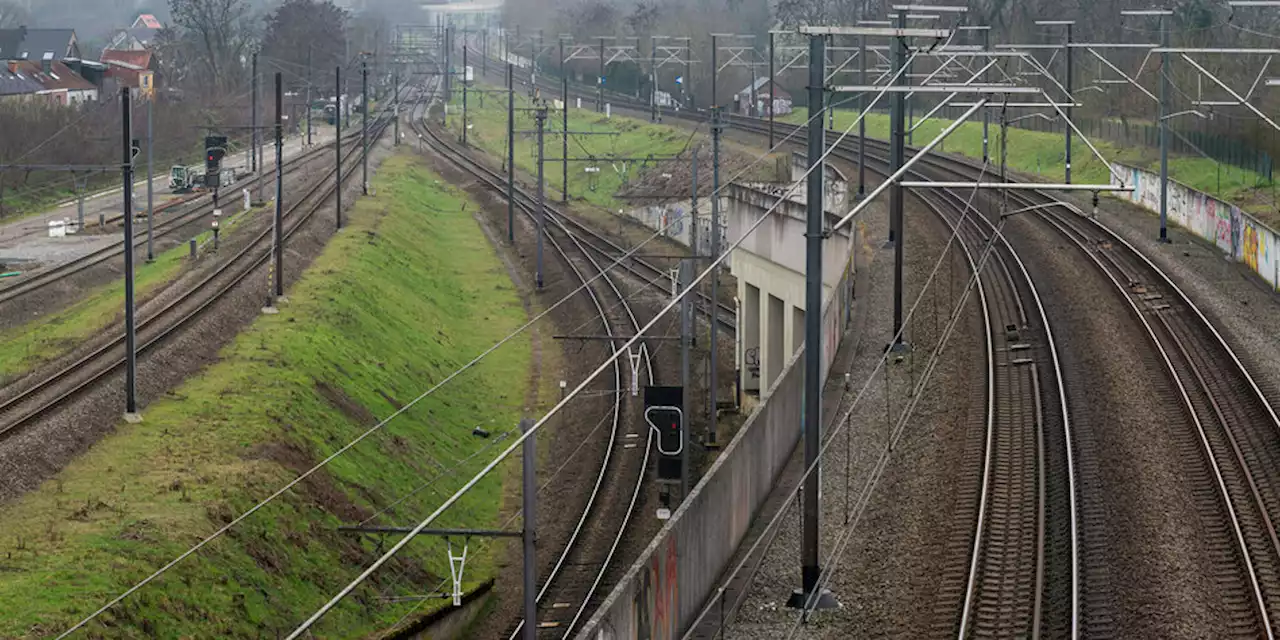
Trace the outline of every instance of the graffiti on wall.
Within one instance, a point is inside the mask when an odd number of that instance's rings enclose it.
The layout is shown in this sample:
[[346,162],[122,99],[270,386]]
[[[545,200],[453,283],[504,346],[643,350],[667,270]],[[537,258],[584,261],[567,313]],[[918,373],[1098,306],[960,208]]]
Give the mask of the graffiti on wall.
[[[1208,241],[1213,242],[1221,251],[1246,264],[1274,287],[1280,286],[1280,255],[1273,249],[1277,244],[1277,233],[1239,208],[1171,180],[1168,191],[1167,212],[1170,221]],[[1160,184],[1159,176],[1136,168],[1117,165],[1117,173],[1128,176],[1134,188],[1127,196],[1129,200],[1155,212],[1159,212]]]
[[636,640],[667,640],[678,635],[679,616],[678,583],[678,556],[675,536],[669,536],[665,543],[665,552],[654,554],[639,577],[639,584],[635,594],[632,610],[635,617],[632,623]]

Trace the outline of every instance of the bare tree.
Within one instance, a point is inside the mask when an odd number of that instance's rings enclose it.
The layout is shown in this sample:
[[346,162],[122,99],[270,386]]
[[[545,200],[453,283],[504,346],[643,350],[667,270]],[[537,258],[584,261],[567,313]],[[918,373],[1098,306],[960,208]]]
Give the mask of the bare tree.
[[25,24],[29,16],[24,8],[9,0],[0,0],[0,28],[12,28]]
[[224,90],[235,85],[243,65],[243,61],[254,39],[253,23],[249,6],[245,0],[168,0],[174,27],[180,30],[182,40],[189,46],[192,62],[199,67],[200,73],[210,81],[205,85]]
[[266,32],[263,39],[263,55],[268,58],[268,64],[281,68],[292,85],[297,86],[297,81],[305,78],[309,54],[312,69],[317,69],[329,73],[336,65],[345,64],[348,14],[329,0],[286,0],[268,18]]

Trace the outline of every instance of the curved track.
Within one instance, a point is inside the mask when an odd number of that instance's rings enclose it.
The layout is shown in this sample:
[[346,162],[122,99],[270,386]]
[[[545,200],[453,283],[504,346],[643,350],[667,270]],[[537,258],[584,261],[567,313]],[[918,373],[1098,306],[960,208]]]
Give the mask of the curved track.
[[[569,638],[600,588],[626,534],[644,488],[652,444],[652,431],[645,430],[643,449],[625,442],[626,430],[639,412],[624,392],[621,358],[613,360],[614,384],[613,423],[605,453],[586,505],[538,592],[539,622],[536,632],[539,636]],[[614,350],[641,327],[627,296],[619,288],[607,265],[603,265],[593,254],[599,254],[611,263],[617,258],[582,236],[604,243],[608,240],[549,206],[545,208],[546,240],[580,283],[592,282],[582,289],[595,308],[606,335],[615,338],[609,345]],[[505,195],[505,179],[415,117],[413,125],[417,132],[431,141],[433,149],[498,193]],[[537,200],[526,192],[516,189],[516,205],[537,225]],[[655,382],[653,364],[647,350],[640,355],[649,385]],[[521,620],[509,634],[516,638],[525,624]]]
[[[1223,628],[1224,636],[1273,638],[1280,609],[1280,543],[1274,524],[1280,500],[1280,418],[1250,373],[1209,319],[1162,270],[1120,236],[1074,207],[1043,191],[1010,191],[1010,209],[1038,207],[1031,213],[1072,243],[1110,282],[1143,327],[1175,388],[1202,454],[1204,470],[1194,470],[1194,501],[1205,522],[1220,522],[1223,534],[1207,553],[1215,566],[1212,576],[1230,616]],[[1072,564],[1069,629],[1033,612],[1034,623],[1022,636],[1058,629],[1075,637],[1087,628],[1114,629],[1108,603],[1081,599],[1081,567]],[[970,608],[984,599],[974,578],[985,573],[978,566],[983,546],[980,541],[993,539],[980,523],[960,627],[960,635],[984,635],[1007,627],[984,627],[981,612]],[[916,165],[934,178],[972,181],[985,170],[974,161],[932,154]],[[1102,518],[1093,508],[1077,505],[1072,489],[1070,520],[1082,522],[1083,532],[1070,531],[1071,555],[1078,558],[1079,538]],[[726,118],[734,127],[756,133],[768,133],[766,121],[733,115]],[[882,140],[867,139],[868,165],[887,155],[888,144]],[[794,132],[793,140],[800,143],[806,137],[793,126],[778,123],[775,129],[781,137]],[[1027,615],[1003,611],[999,605],[993,610],[999,625]],[[856,162],[853,138],[835,152]],[[1045,432],[1041,426],[1040,435],[1023,447],[1045,451]],[[1005,590],[1031,592],[1024,579],[1006,584]],[[1063,448],[1070,466],[1075,447],[1069,440]],[[1061,545],[1041,543],[1038,556]],[[994,461],[987,460],[983,478],[993,473]],[[1044,595],[1037,595],[1036,612],[1045,607]],[[610,96],[623,106],[632,103],[626,97]],[[1037,490],[1036,501],[1045,503],[1044,488]],[[1034,473],[1054,468],[1052,460]],[[1019,263],[1027,287],[1032,284]],[[1043,391],[1043,379],[1033,384]],[[1042,585],[1044,574],[1033,578]]]

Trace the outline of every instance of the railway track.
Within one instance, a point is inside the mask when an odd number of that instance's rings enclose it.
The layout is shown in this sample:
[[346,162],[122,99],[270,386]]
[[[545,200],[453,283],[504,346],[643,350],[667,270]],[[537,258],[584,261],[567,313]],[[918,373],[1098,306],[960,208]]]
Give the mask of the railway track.
[[[1039,190],[1009,192],[1010,209],[1036,208],[1026,214],[1038,218],[1078,249],[1102,273],[1142,327],[1176,391],[1177,400],[1188,419],[1189,438],[1197,443],[1204,469],[1186,470],[1195,483],[1193,501],[1205,522],[1220,522],[1220,534],[1205,551],[1214,563],[1212,579],[1228,612],[1221,629],[1224,636],[1274,638],[1280,607],[1280,539],[1274,526],[1280,503],[1280,419],[1251,374],[1208,318],[1162,269],[1117,234],[1073,206]],[[1105,595],[1108,584],[1090,590],[1089,576],[1106,572],[1089,564],[1103,557],[1097,550],[1106,540],[1088,540],[1103,519],[1101,500],[1094,497],[1068,508],[1080,531],[1071,530],[1069,544],[1073,558],[1068,627],[1044,612],[1065,596],[1060,589],[1044,588],[1056,581],[1041,573],[1004,582],[1003,591],[1036,593],[1031,615],[1033,624],[1012,635],[1109,635],[1115,633],[1114,612]],[[988,575],[980,565],[982,545],[976,544],[959,635],[1007,635],[997,630],[1022,626],[1029,612],[1026,606],[990,608],[992,623],[983,623],[986,614],[970,605],[984,606],[984,588],[974,579]],[[934,178],[972,180],[984,170],[975,162],[934,154],[918,164]],[[1047,446],[1048,451],[1064,451],[1066,459],[1044,461],[1033,467],[1023,465],[1023,486],[1028,486],[1028,468],[1038,475],[1069,465],[1077,444]],[[1041,425],[1033,443],[1023,431],[1022,450],[1046,451],[1045,419],[1048,403],[1041,400],[1034,409]],[[988,540],[988,555],[1027,555],[1027,544],[989,546],[996,539],[979,524],[977,538]],[[1059,530],[1056,542],[1039,544],[1037,566],[1053,568],[1052,556],[1063,554],[1063,534]],[[728,116],[733,127],[765,134],[768,126],[754,117]],[[868,165],[882,161],[872,155],[887,155],[887,142],[867,138]],[[1033,500],[1042,504],[1061,503],[1061,488],[1045,494],[1043,476]],[[1054,348],[1040,343],[1033,360],[1039,367]],[[994,472],[995,459],[987,459],[983,466],[993,482],[1003,474]],[[1045,382],[1036,368],[1031,383],[1043,393]],[[793,133],[791,125],[774,125],[781,136]],[[857,162],[847,146],[835,152]],[[1032,286],[1024,268],[1017,265],[1026,286]],[[996,373],[997,388],[1010,371]],[[984,501],[984,509],[996,510],[998,505]],[[1053,532],[1042,521],[1034,528]],[[985,456],[1001,451],[987,446]],[[1097,469],[1072,474],[1097,475]],[[1013,251],[1003,236],[998,243]],[[1033,579],[1041,588],[1026,586]],[[804,141],[802,130],[794,139]]]
[[[0,305],[45,290],[50,286],[93,267],[123,255],[123,238],[120,241],[39,272],[32,276],[0,289]],[[211,196],[198,194],[156,207],[155,214],[187,205],[202,199],[206,201],[172,216],[158,219],[153,226],[153,237],[161,238],[201,221],[212,214],[214,208]],[[300,170],[313,160],[332,150],[332,143],[316,148],[285,162],[284,172],[286,176]],[[134,232],[133,241],[135,249],[146,246],[146,230]],[[234,193],[234,189],[250,184],[254,178],[247,178],[229,188],[229,193]],[[359,138],[358,132],[345,136],[344,142]],[[108,223],[120,221],[120,216],[106,219]]]
[[[624,375],[620,359],[613,360],[613,391],[612,426],[602,462],[587,502],[537,594],[540,615],[536,634],[540,637],[569,638],[585,615],[615,560],[643,493],[652,446],[652,431],[645,429],[643,435],[632,431],[639,422],[641,408],[624,391]],[[642,326],[627,296],[620,288],[608,265],[600,263],[599,255],[613,263],[608,250],[597,245],[607,240],[550,207],[546,208],[546,240],[579,284],[596,278],[583,289],[596,313],[606,336],[613,337],[609,349],[616,349]],[[414,117],[414,129],[433,143],[433,149],[498,193],[505,195],[505,178]],[[537,200],[523,189],[515,189],[517,207],[536,224]],[[649,384],[655,384],[654,362],[646,349],[641,355],[641,366]],[[512,628],[508,636],[516,638],[523,629],[523,619]]]
[[[246,245],[188,289],[148,316],[139,318],[137,326],[137,355],[142,356],[196,319],[208,308],[250,278],[271,257],[272,227],[268,226],[251,239]],[[122,332],[52,373],[19,389],[0,403],[0,442],[59,406],[76,397],[125,365],[125,337]],[[329,174],[318,180],[284,212],[284,242],[299,231],[330,198],[338,187]],[[357,153],[343,159],[348,163],[340,178],[343,183],[360,167],[361,154]],[[375,124],[372,139],[376,140],[390,124],[390,119],[382,118]]]

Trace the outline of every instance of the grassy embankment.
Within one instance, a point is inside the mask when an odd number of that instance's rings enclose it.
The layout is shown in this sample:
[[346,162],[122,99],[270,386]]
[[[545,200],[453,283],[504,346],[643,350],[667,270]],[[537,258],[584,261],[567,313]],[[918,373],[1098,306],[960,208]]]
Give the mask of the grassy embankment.
[[[65,354],[113,324],[123,322],[123,279],[88,291],[79,301],[68,307],[0,333],[0,382],[12,378]],[[139,299],[144,300],[181,275],[190,253],[188,245],[182,244],[156,255],[155,261],[149,264],[140,259],[135,265],[135,286]],[[224,222],[222,232],[227,234],[244,220],[265,210],[261,208],[247,214],[241,213]],[[210,239],[212,232],[206,231],[196,236],[197,243],[202,246]]]
[[[1273,224],[1280,223],[1280,212],[1276,211],[1271,197],[1273,185],[1254,172],[1234,167],[1220,166],[1213,160],[1200,157],[1170,156],[1170,177],[1193,188],[1233,203]],[[1060,133],[1033,131],[1011,127],[1009,131],[1008,162],[1011,169],[1027,174],[1043,176],[1046,181],[1061,181],[1065,173],[1064,136]],[[1108,161],[1159,171],[1158,150],[1141,145],[1123,146],[1105,139],[1090,139]],[[1108,169],[1077,135],[1073,142],[1073,183],[1109,183]],[[980,159],[982,155],[982,125],[980,117],[977,121],[964,123],[947,138],[941,150]],[[917,145],[924,145],[952,122],[945,119],[931,119],[914,132],[914,140]],[[867,133],[870,137],[889,139],[889,118],[884,113],[874,113],[867,116]],[[842,131],[856,121],[856,111],[836,110],[835,128]],[[994,123],[990,128],[989,153],[993,159],[998,159],[1000,128]],[[797,124],[808,120],[807,110],[801,107],[784,119]]]
[[[674,127],[652,124],[642,120],[614,115],[610,119],[587,108],[569,110],[569,130],[574,132],[613,133],[618,135],[579,135],[569,137],[569,158],[608,157],[646,158],[652,156],[667,157],[682,153],[691,143],[690,131]],[[657,162],[612,163],[603,160],[597,163],[570,161],[569,166],[569,189],[574,198],[583,198],[590,204],[611,211],[630,208],[636,204],[617,200],[613,197],[624,183],[624,171],[627,179],[636,179],[644,169],[656,166]],[[468,96],[469,143],[496,158],[504,158],[507,151],[507,97],[496,94],[485,95],[482,107],[479,93]],[[515,159],[517,168],[533,176],[537,172],[536,135],[517,133]],[[545,158],[561,158],[563,121],[561,112],[552,111],[547,121],[544,142]],[[547,192],[558,197],[563,190],[563,172],[561,162],[548,160],[544,168]],[[456,90],[450,109],[449,126],[456,136],[461,134],[461,92]],[[536,129],[533,112],[517,110],[515,124],[516,132],[527,132]],[[516,109],[528,108],[532,105],[526,95],[517,94]],[[598,173],[587,173],[585,169],[591,166],[598,167]],[[494,89],[492,85],[484,85],[477,88]]]
[[[146,575],[413,398],[523,322],[526,315],[507,275],[470,214],[462,213],[467,199],[408,158],[399,155],[385,162],[375,178],[379,198],[358,201],[349,224],[291,290],[280,315],[263,316],[223,351],[221,361],[145,409],[145,423],[123,426],[34,492],[0,509],[0,637],[44,637],[56,632]],[[272,637],[296,624],[360,571],[371,559],[376,543],[337,532],[338,525],[358,523],[398,498],[412,496],[374,524],[405,524],[427,513],[489,458],[485,453],[466,459],[517,425],[530,377],[530,343],[522,336],[390,423],[387,429],[371,437],[101,618],[92,633],[113,637]],[[317,626],[317,634],[352,638],[391,625],[416,606],[426,612],[443,601],[382,602],[378,596],[427,592],[449,574],[444,540],[424,536]],[[492,526],[502,498],[499,476],[484,481],[439,521],[440,526]],[[465,584],[473,586],[493,574],[494,556],[472,543]],[[470,435],[479,424],[496,435],[487,441]]]

